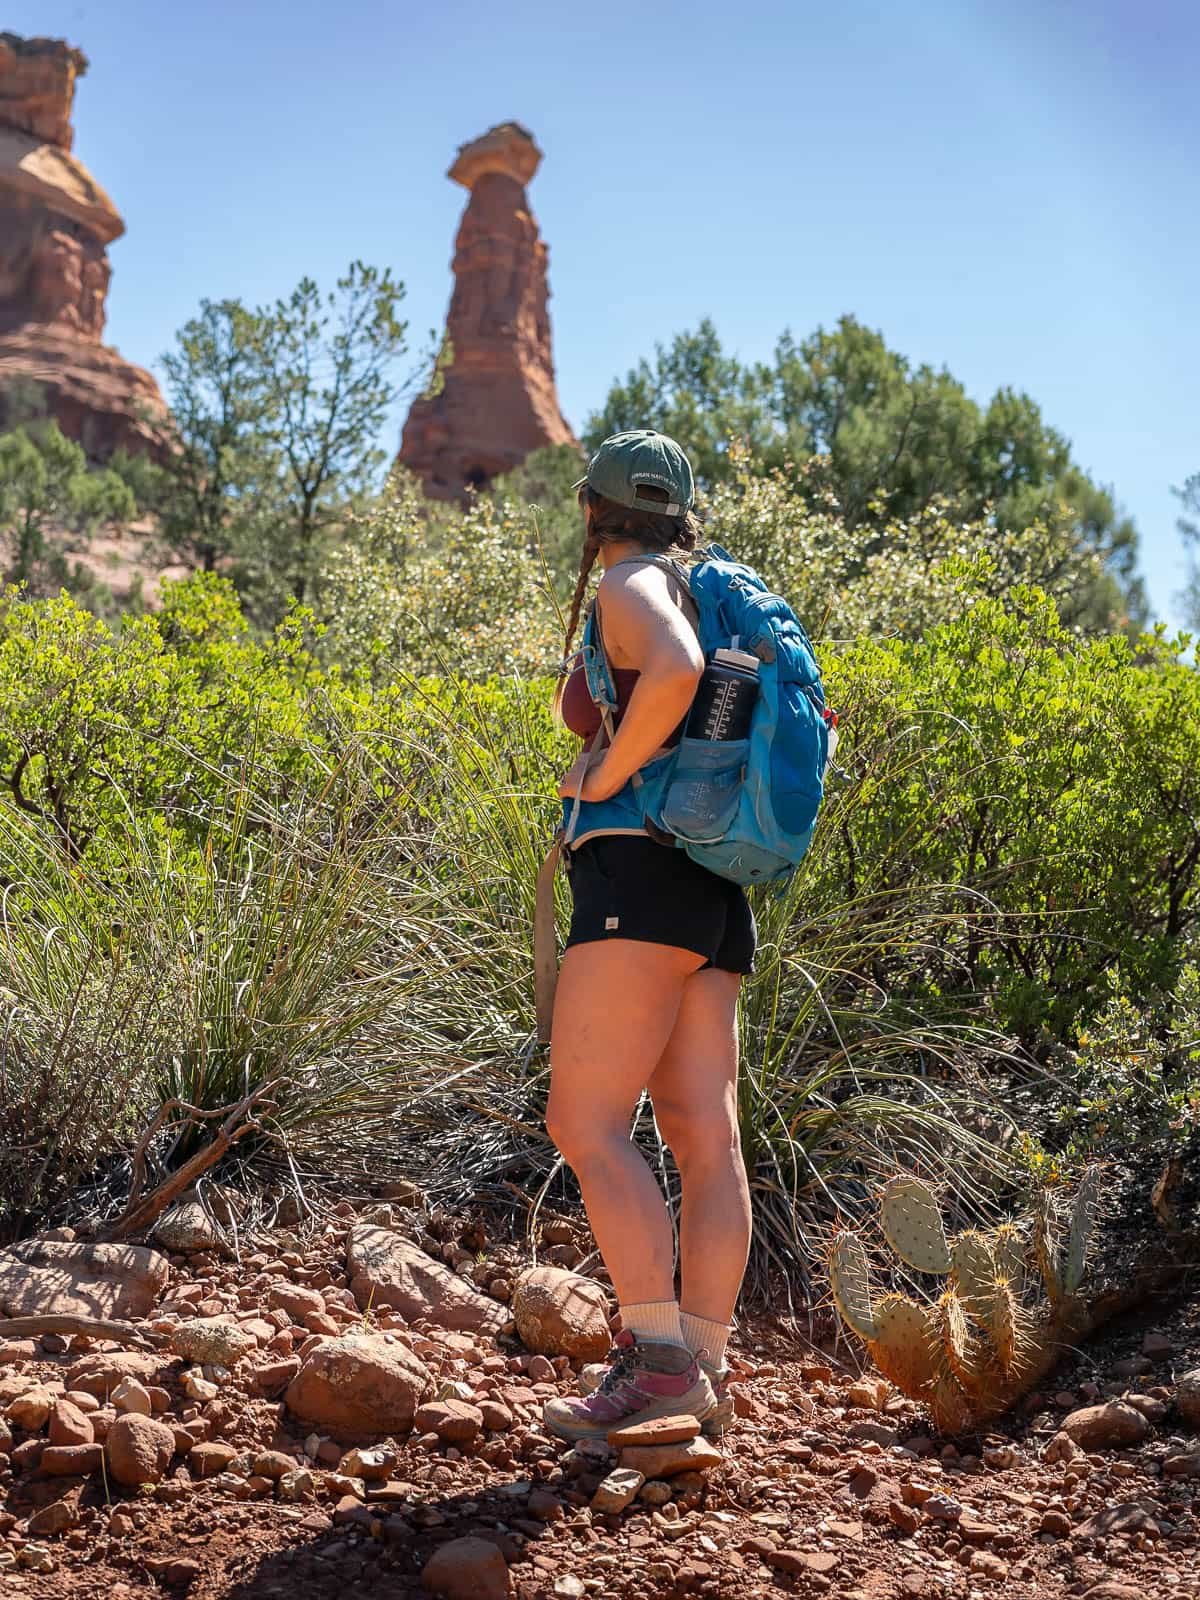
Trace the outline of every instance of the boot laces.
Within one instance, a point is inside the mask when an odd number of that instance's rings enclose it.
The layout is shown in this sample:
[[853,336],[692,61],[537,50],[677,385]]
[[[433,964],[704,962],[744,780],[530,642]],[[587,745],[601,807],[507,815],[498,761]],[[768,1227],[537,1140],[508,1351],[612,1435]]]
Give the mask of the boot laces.
[[609,1395],[615,1395],[621,1386],[630,1376],[636,1353],[636,1344],[625,1348],[614,1345],[605,1358],[610,1368],[598,1387],[599,1392]]

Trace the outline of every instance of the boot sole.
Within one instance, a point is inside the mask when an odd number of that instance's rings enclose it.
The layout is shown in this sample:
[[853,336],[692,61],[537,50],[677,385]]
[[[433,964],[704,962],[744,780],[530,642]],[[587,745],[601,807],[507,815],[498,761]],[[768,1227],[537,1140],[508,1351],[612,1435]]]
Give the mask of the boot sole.
[[630,1427],[662,1417],[693,1415],[700,1421],[703,1433],[706,1421],[718,1407],[714,1400],[697,1410],[690,1391],[688,1395],[656,1402],[629,1417],[602,1423],[576,1423],[569,1418],[556,1419],[549,1409],[555,1403],[549,1400],[543,1411],[543,1423],[555,1436],[573,1442],[585,1438],[606,1438],[608,1433],[621,1428]]

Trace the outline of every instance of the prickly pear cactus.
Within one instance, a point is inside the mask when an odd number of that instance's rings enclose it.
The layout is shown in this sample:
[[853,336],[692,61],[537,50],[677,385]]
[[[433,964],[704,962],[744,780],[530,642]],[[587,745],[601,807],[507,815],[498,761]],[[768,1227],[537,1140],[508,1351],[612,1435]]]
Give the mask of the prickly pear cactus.
[[940,1429],[958,1433],[1004,1413],[1049,1370],[1086,1321],[1087,1306],[1081,1294],[1101,1190],[1098,1171],[1087,1171],[1064,1218],[1054,1195],[1044,1196],[1033,1221],[1033,1248],[1046,1298],[1039,1306],[1026,1306],[1026,1249],[1021,1230],[1009,1222],[987,1232],[969,1230],[947,1240],[935,1193],[920,1180],[906,1175],[889,1180],[880,1198],[880,1227],[890,1247],[909,1267],[945,1278],[944,1290],[928,1305],[897,1293],[873,1296],[866,1246],[857,1232],[842,1229],[831,1240],[828,1263],[832,1294],[842,1319],[863,1341],[880,1371],[902,1392],[927,1404]]

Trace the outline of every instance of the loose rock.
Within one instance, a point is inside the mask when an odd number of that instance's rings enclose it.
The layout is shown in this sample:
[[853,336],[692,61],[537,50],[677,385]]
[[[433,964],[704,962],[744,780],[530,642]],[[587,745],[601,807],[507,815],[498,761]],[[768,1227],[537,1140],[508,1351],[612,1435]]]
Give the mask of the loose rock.
[[203,1206],[191,1191],[185,1194],[163,1214],[153,1229],[153,1236],[167,1250],[182,1253],[189,1253],[224,1249],[223,1240]]
[[79,1407],[65,1398],[59,1398],[54,1404],[49,1418],[48,1437],[51,1446],[90,1445],[94,1439],[94,1430],[91,1422]]
[[254,1336],[234,1323],[220,1318],[202,1318],[184,1321],[174,1327],[169,1336],[170,1349],[177,1355],[196,1364],[217,1364],[228,1367],[234,1366],[257,1347]]
[[432,1594],[444,1596],[448,1600],[507,1600],[510,1590],[508,1567],[497,1545],[479,1538],[468,1537],[451,1540],[435,1551],[421,1572],[421,1585]]
[[118,1483],[130,1487],[159,1482],[165,1474],[175,1448],[175,1436],[170,1427],[149,1417],[133,1413],[119,1416],[108,1431],[105,1447],[109,1471]]
[[663,1445],[686,1441],[697,1437],[701,1430],[700,1422],[694,1415],[683,1415],[672,1417],[663,1417],[626,1427],[615,1429],[607,1435],[607,1442],[615,1448],[639,1445]]
[[115,1352],[84,1356],[69,1369],[66,1375],[67,1388],[92,1395],[105,1402],[125,1377],[133,1377],[148,1385],[154,1382],[164,1365],[164,1359],[157,1354],[136,1352]]
[[53,1403],[53,1396],[43,1387],[37,1384],[13,1399],[6,1408],[5,1415],[8,1422],[31,1433],[41,1430],[47,1423]]
[[102,1458],[102,1447],[98,1442],[85,1444],[53,1445],[46,1447],[41,1453],[38,1471],[47,1476],[86,1476],[100,1469]]
[[388,1308],[400,1312],[410,1323],[422,1318],[447,1329],[497,1333],[510,1321],[505,1310],[400,1233],[363,1223],[351,1229],[347,1241],[347,1273],[358,1307]]
[[1062,1430],[1072,1440],[1086,1450],[1094,1450],[1139,1444],[1149,1433],[1149,1422],[1139,1410],[1120,1401],[1110,1401],[1103,1404],[1086,1407],[1072,1413],[1063,1420]]
[[85,1244],[36,1239],[22,1241],[0,1252],[0,1315],[11,1317],[42,1315],[74,1315],[116,1320],[133,1320],[147,1315],[167,1284],[170,1269],[165,1255],[142,1246],[106,1244]]
[[723,1458],[720,1452],[704,1438],[697,1438],[673,1444],[626,1447],[621,1451],[620,1467],[641,1471],[646,1478],[669,1478],[686,1471],[703,1470],[720,1464]]
[[423,1364],[406,1346],[375,1335],[348,1335],[321,1343],[308,1356],[286,1393],[286,1403],[293,1413],[344,1443],[411,1430],[416,1410],[430,1388],[430,1376]]
[[29,1533],[36,1537],[54,1537],[76,1526],[80,1520],[78,1508],[73,1500],[64,1499],[50,1502],[33,1513],[29,1519]]
[[617,1468],[605,1477],[596,1490],[591,1502],[592,1509],[600,1513],[617,1514],[624,1510],[638,1494],[645,1482],[643,1472],[627,1468]]
[[145,1416],[151,1416],[153,1408],[150,1395],[145,1386],[135,1379],[126,1376],[111,1394],[111,1402],[118,1412],[139,1414]]
[[477,1438],[483,1428],[483,1417],[478,1407],[457,1399],[448,1399],[443,1401],[429,1402],[419,1407],[414,1417],[413,1426],[420,1432],[435,1432],[443,1442],[459,1444],[471,1443]]
[[511,1304],[519,1335],[528,1349],[547,1355],[566,1355],[584,1362],[599,1361],[611,1347],[608,1301],[603,1288],[594,1281],[558,1267],[542,1266],[523,1272],[515,1283]]

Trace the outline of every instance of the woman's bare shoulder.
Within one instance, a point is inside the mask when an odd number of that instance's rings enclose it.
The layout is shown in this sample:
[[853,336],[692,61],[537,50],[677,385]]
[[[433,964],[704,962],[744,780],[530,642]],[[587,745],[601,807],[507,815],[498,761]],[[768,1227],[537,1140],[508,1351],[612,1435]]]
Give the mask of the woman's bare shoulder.
[[609,608],[636,610],[677,608],[677,595],[683,580],[657,562],[631,562],[620,562],[604,573],[598,587],[598,594]]

